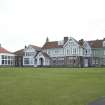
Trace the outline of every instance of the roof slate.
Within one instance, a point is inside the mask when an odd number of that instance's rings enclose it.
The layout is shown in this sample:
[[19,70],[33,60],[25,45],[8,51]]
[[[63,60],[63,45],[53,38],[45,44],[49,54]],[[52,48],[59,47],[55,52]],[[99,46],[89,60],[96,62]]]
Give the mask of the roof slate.
[[19,50],[15,52],[13,52],[17,55],[23,55],[24,54],[23,50],[24,52],[24,49],[21,49]]
[[88,41],[90,46],[93,48],[103,48],[103,40],[94,40],[92,41]]
[[46,49],[57,48],[63,48],[63,45],[58,45],[58,41],[54,41],[50,42],[46,42],[42,48],[42,49]]
[[[46,42],[42,48],[42,49],[46,49],[57,48],[63,48],[64,45],[58,45],[58,41],[54,41],[50,42]],[[91,47],[92,48],[103,48],[103,40],[105,40],[105,39],[101,40],[97,40],[87,41]],[[79,47],[83,47],[84,41],[82,38],[81,40],[77,41],[76,42],[81,46]]]
[[41,50],[41,47],[35,46],[36,45],[31,45],[29,46],[33,46],[31,47],[39,51]]

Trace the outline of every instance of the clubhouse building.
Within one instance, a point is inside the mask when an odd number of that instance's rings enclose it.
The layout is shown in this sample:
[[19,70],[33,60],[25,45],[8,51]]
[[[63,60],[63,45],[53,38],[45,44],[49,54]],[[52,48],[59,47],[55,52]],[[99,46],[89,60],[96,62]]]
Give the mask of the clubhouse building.
[[25,46],[25,48],[21,50],[20,51],[20,55],[16,53],[19,52],[19,51],[15,52],[15,56],[19,59],[20,56],[21,62],[20,61],[15,61],[19,64],[15,66],[27,66],[40,67],[44,66],[53,67],[92,67],[101,66],[105,66],[105,39],[101,40],[85,41],[82,39],[78,41],[75,39],[71,37],[64,37],[63,40],[59,41],[49,41],[49,39],[47,38],[45,43],[42,47],[42,48],[33,45]]
[[12,53],[1,47],[0,48],[0,65],[4,65],[21,67],[22,66],[29,67],[27,66],[40,67],[46,66],[49,67],[98,67],[105,66],[105,39],[99,40],[85,41],[82,39],[78,41],[75,39],[71,37],[64,37],[63,40],[59,41],[49,41],[49,39],[47,38],[45,43],[41,48],[37,46],[33,45],[29,45],[24,47],[24,48],[13,53]]

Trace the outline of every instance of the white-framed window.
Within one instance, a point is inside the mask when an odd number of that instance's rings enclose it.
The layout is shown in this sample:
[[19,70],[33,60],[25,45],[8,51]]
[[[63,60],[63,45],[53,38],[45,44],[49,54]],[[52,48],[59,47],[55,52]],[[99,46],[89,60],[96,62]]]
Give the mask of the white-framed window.
[[69,54],[69,50],[67,48],[67,56]]
[[2,55],[2,65],[14,65],[14,56]]
[[105,41],[103,41],[103,47],[105,47]]
[[72,47],[72,55],[74,50]]
[[105,54],[105,49],[104,51],[104,56]]
[[96,54],[96,51],[94,49],[93,51],[93,56],[97,55]]
[[37,59],[35,59],[35,64],[37,64]]
[[95,59],[93,57],[92,61],[92,64],[95,64]]
[[103,58],[102,63],[104,66],[105,64],[105,58]]
[[30,64],[30,61],[29,60],[31,59],[27,58],[24,58],[24,64]]
[[65,60],[63,59],[65,58],[62,57],[58,58],[58,60]]
[[73,48],[73,54],[76,54],[76,50],[77,52],[76,48]]
[[69,60],[72,60],[73,58],[74,57],[69,57]]
[[36,54],[33,52],[25,52],[25,56],[34,56]]
[[99,62],[98,58],[97,60],[96,58],[96,64],[100,63]]
[[53,56],[52,60],[56,60],[58,58],[54,57]]
[[57,58],[55,57],[53,58],[52,59],[54,64],[56,64]]

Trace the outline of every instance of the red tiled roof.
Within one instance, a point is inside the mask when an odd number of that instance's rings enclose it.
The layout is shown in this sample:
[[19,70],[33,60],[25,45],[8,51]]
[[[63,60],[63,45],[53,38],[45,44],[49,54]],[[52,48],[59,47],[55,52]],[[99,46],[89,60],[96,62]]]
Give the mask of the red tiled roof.
[[0,53],[12,53],[10,52],[4,48],[0,47]]

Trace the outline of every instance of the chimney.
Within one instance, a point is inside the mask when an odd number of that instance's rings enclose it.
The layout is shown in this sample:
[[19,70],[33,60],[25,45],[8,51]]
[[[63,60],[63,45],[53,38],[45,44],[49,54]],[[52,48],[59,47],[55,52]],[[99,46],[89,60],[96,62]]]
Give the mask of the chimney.
[[26,44],[24,48],[27,48]]
[[64,37],[64,44],[68,41],[68,37]]
[[79,39],[79,43],[82,47],[83,46],[84,40],[85,39],[81,39],[80,41]]
[[47,36],[46,41],[47,42],[49,42],[49,38]]

